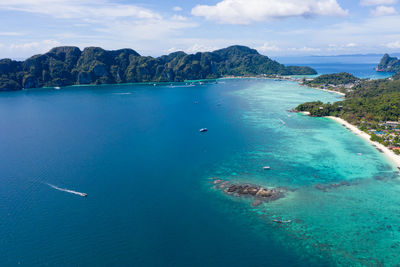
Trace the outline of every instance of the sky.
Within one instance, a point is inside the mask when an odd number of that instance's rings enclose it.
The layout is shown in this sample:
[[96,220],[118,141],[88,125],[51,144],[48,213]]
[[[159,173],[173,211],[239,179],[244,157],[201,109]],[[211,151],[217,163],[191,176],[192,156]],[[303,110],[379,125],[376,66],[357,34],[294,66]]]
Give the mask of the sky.
[[148,0],[0,0],[0,58],[24,59],[32,55],[46,52],[53,47],[66,45],[79,47],[98,46],[107,49],[132,48],[142,55],[157,56],[180,50],[190,53],[210,51],[236,44],[249,46],[256,49],[262,54],[270,56],[337,55],[347,54],[388,53],[400,52],[400,3],[396,0],[204,0],[178,0],[172,1]]

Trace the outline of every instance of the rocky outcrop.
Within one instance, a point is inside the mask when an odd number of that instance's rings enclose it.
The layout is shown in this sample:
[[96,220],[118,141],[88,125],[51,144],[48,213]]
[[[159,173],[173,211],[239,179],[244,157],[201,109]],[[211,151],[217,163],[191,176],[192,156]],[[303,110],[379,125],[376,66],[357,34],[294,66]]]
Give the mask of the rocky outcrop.
[[180,82],[186,80],[213,79],[228,75],[250,75],[273,74],[289,75],[294,74],[316,74],[315,70],[305,67],[285,66],[259,53],[255,50],[242,46],[233,46],[211,52],[188,54],[181,52],[177,52],[157,58],[142,56],[132,49],[124,49],[108,51],[98,47],[88,47],[82,51],[76,47],[65,46],[53,48],[45,54],[33,56],[22,62],[6,59],[0,60],[0,90],[18,90],[24,88],[31,88],[47,86],[62,86],[78,84],[92,84],[142,82]]
[[265,202],[273,201],[278,199],[284,197],[285,190],[281,188],[266,188],[261,186],[249,184],[243,184],[233,183],[233,184],[228,181],[221,179],[217,177],[212,177],[212,182],[217,189],[221,190],[225,193],[237,197],[248,197],[253,199],[252,206],[257,206]]
[[385,54],[382,58],[376,69],[377,71],[386,72],[393,72],[395,73],[400,72],[400,60],[396,57],[391,57],[387,54]]

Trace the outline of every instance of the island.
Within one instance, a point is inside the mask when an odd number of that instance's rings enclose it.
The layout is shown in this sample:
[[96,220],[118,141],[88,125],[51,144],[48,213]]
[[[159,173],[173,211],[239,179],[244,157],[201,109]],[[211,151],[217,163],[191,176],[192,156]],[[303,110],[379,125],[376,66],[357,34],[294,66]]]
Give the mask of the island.
[[225,76],[286,75],[309,75],[316,74],[315,70],[309,67],[289,66],[282,65],[266,56],[259,54],[256,50],[243,46],[236,45],[211,52],[199,52],[195,54],[190,54],[180,51],[155,58],[141,55],[132,49],[124,49],[108,51],[98,47],[88,47],[82,51],[77,47],[66,46],[53,48],[47,53],[33,56],[23,61],[17,61],[9,59],[0,59],[0,91],[7,91],[43,87],[56,87],[72,85],[132,83],[149,82],[182,82],[186,80],[217,79]]
[[353,90],[353,88],[361,82],[361,80],[353,75],[345,72],[340,73],[328,74],[321,75],[317,77],[313,78],[307,78],[309,79],[303,78],[301,84],[306,86],[324,90],[333,91],[339,92],[344,94]]
[[295,111],[302,112],[314,116],[327,116],[339,122],[353,132],[370,141],[382,152],[390,150],[389,156],[400,166],[400,157],[392,155],[400,153],[400,72],[389,78],[374,80],[361,80],[350,90],[346,92],[344,100],[333,103],[324,103],[320,101],[309,102],[301,104],[295,108]]
[[382,58],[380,62],[376,68],[377,71],[382,72],[393,72],[395,73],[400,72],[400,60],[396,57],[390,57],[389,54],[385,54]]

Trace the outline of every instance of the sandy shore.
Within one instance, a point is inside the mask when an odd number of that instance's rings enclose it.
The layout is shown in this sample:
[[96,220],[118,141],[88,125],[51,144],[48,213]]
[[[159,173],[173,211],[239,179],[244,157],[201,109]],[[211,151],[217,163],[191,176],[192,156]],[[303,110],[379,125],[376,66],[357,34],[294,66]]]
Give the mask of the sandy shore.
[[345,94],[337,91],[326,89],[318,88],[314,88],[316,89],[324,91],[338,94],[342,96],[345,96]]
[[400,156],[395,154],[395,153],[385,146],[377,142],[373,141],[370,140],[370,135],[360,130],[355,126],[340,118],[331,116],[327,116],[329,118],[343,125],[344,125],[354,133],[369,142],[373,145],[382,150],[385,155],[391,160],[395,163],[396,166],[400,166]]

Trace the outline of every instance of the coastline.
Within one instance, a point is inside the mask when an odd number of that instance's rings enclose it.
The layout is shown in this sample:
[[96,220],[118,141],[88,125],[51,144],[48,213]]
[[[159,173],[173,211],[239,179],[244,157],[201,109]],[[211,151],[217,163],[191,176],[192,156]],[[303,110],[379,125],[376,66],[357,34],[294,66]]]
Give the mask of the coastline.
[[321,87],[314,87],[306,85],[298,81],[297,81],[300,86],[304,86],[305,87],[319,90],[327,92],[334,93],[341,95],[343,97],[345,97],[345,93],[340,92],[332,90],[320,88]]
[[371,144],[382,151],[396,166],[396,167],[400,167],[400,156],[395,154],[395,153],[385,146],[377,142],[370,140],[370,135],[358,129],[357,127],[338,117],[330,116],[326,117],[330,119],[345,126],[355,134],[359,136],[370,143]]
[[346,94],[337,91],[326,89],[318,88],[314,88],[316,89],[324,91],[338,94],[344,97],[345,95]]

